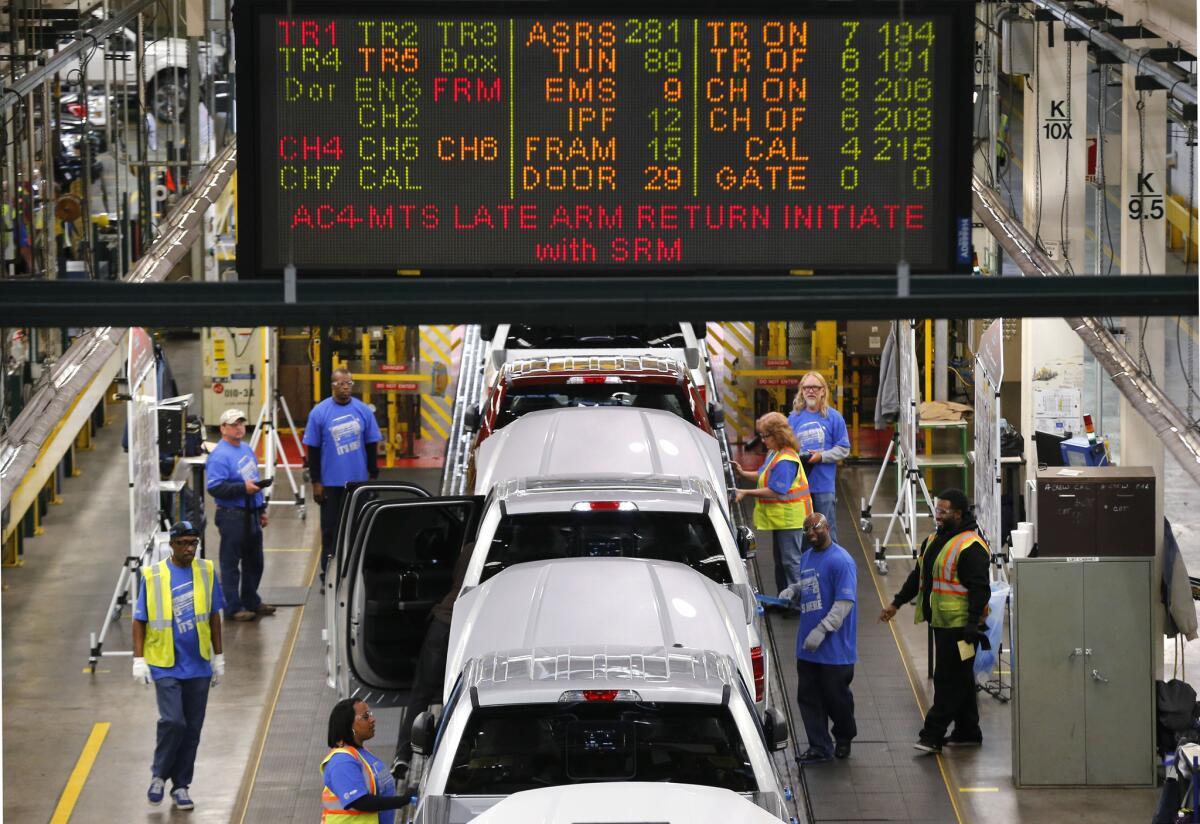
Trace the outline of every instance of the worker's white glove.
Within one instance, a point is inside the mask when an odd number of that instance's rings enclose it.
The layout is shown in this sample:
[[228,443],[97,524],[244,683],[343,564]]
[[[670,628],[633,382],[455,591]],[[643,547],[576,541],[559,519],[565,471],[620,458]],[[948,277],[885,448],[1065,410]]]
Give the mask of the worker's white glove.
[[151,683],[151,676],[149,668],[143,657],[134,657],[132,665],[132,676],[136,682],[144,684],[148,688]]
[[824,640],[828,632],[818,624],[808,635],[803,642],[803,650],[811,652],[817,650]]
[[219,685],[225,673],[225,660],[223,654],[219,653],[214,655],[212,662],[212,671],[211,686],[215,687]]
[[778,598],[784,600],[791,602],[793,600],[795,593],[794,587],[789,585],[778,593]]

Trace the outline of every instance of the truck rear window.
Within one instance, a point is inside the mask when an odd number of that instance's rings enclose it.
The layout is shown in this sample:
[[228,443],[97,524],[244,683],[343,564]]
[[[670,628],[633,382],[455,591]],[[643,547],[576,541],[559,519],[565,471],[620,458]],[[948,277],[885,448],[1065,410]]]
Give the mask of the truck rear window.
[[676,385],[638,383],[634,382],[607,384],[582,384],[568,385],[560,383],[538,386],[525,385],[508,387],[492,428],[497,431],[529,412],[562,408],[592,406],[645,408],[668,411],[692,424],[697,424],[684,387]]
[[722,788],[737,792],[754,792],[759,788],[737,727],[725,706],[694,704],[578,703],[482,708],[473,711],[457,749],[445,789],[446,794],[506,795],[534,788],[603,781],[674,782]]
[[654,347],[681,348],[685,346],[684,336],[679,324],[645,325],[579,325],[533,326],[514,324],[510,326],[505,344],[507,349],[541,349],[550,348],[565,349],[611,347],[621,348],[636,347]]
[[481,577],[484,581],[507,567],[522,563],[565,558],[594,557],[624,557],[671,561],[686,564],[719,584],[728,584],[732,580],[728,563],[710,519],[702,513],[601,511],[597,512],[562,512],[513,515],[502,518],[495,533]]

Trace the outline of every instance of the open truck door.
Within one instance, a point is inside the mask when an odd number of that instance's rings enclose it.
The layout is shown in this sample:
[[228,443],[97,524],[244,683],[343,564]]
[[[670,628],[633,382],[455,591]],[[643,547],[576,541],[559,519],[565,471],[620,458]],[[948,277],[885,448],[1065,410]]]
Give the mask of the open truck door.
[[424,498],[411,496],[374,498],[351,510],[350,495],[345,512],[345,545],[340,547],[334,593],[336,632],[333,637],[338,694],[342,697],[354,695],[378,704],[394,704],[404,699],[413,679],[417,658],[426,632],[430,610],[452,587],[455,563],[465,544],[472,544],[483,502],[483,497]]

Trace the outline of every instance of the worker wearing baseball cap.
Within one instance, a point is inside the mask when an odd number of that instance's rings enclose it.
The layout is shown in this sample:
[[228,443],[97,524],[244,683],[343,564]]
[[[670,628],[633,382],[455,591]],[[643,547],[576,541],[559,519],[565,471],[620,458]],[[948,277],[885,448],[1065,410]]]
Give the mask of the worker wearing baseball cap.
[[268,517],[259,482],[257,458],[248,445],[242,443],[246,430],[246,415],[241,409],[227,409],[220,417],[221,441],[209,456],[207,463],[207,488],[217,504],[215,521],[220,537],[219,554],[221,577],[226,593],[225,614],[231,621],[246,622],[274,614],[275,607],[262,602],[258,590],[264,567],[263,540],[262,528],[268,524]]
[[220,615],[224,597],[210,560],[196,558],[201,532],[191,521],[180,521],[170,528],[171,558],[142,568],[142,582],[133,615],[133,677],[137,682],[155,686],[159,716],[151,782],[146,795],[150,804],[159,805],[165,796],[165,781],[170,780],[173,806],[184,811],[194,808],[189,792],[210,686],[217,686],[225,672]]

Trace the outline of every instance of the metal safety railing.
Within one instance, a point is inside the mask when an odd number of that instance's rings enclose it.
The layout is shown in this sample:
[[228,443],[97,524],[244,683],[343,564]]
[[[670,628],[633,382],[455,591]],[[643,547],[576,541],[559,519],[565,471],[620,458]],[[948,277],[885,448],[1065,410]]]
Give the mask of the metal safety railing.
[[483,378],[486,354],[486,342],[482,339],[480,327],[476,324],[464,327],[460,361],[450,428],[447,438],[441,491],[441,495],[461,495],[467,493],[466,485],[471,448],[475,437],[475,431],[465,425],[467,417],[478,413],[484,391]]

